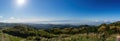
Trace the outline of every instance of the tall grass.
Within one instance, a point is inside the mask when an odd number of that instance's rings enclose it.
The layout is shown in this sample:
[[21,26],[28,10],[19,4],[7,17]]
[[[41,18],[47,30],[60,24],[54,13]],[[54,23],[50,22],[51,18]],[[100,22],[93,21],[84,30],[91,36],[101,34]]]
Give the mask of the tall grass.
[[68,37],[64,37],[64,38],[60,36],[56,38],[46,39],[48,38],[42,38],[42,40],[40,41],[116,41],[116,36],[119,34],[115,34],[108,36],[110,37],[105,38],[101,37],[101,34],[97,34],[91,33],[89,34],[79,34],[71,35]]

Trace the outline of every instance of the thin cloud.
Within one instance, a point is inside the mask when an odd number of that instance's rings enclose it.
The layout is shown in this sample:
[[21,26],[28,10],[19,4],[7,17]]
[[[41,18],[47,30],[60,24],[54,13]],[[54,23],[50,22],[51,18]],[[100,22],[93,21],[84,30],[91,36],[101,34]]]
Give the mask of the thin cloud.
[[8,19],[17,19],[15,17],[11,17]]
[[0,16],[0,18],[3,18],[3,16]]
[[95,20],[95,22],[99,22],[99,20]]
[[10,17],[9,19],[3,20],[3,22],[10,23],[31,23],[39,21],[46,21],[48,19],[43,19],[31,18],[20,18]]

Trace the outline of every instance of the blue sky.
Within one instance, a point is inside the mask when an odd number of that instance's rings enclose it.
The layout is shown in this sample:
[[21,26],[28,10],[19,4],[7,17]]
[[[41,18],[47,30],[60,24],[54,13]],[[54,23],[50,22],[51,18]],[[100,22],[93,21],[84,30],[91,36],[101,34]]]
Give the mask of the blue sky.
[[0,21],[5,22],[25,22],[27,21],[32,22],[43,21],[62,20],[81,20],[96,21],[118,21],[120,19],[119,14],[120,16],[120,1],[118,0],[25,0],[26,2],[20,6],[19,7],[19,3],[18,5],[16,1],[18,0],[0,0]]

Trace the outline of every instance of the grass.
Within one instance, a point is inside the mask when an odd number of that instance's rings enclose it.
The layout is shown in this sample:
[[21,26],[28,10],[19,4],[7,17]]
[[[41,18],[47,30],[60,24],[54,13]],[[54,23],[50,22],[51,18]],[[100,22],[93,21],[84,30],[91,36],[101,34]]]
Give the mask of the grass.
[[[89,33],[91,34],[77,34],[73,35],[67,34],[62,34],[57,37],[51,38],[47,39],[49,38],[43,38],[42,36],[41,41],[103,41],[104,38],[101,37],[101,34]],[[116,36],[120,35],[120,34],[113,34],[111,35],[104,40],[106,41],[116,41]],[[10,39],[12,41],[20,41],[24,39],[19,37],[13,36],[6,34]],[[26,39],[26,41],[27,41],[27,40]]]
[[2,37],[1,35],[2,35],[0,32],[0,41],[1,41]]
[[22,38],[11,36],[10,35],[10,40],[13,41],[21,41],[22,39]]
[[[104,38],[100,37],[101,34],[97,34],[91,33],[90,34],[86,35],[88,34],[79,34],[71,35],[68,37],[63,38],[61,37],[53,38],[49,39],[45,38],[42,38],[42,41],[103,41]],[[120,34],[114,34],[112,35],[111,35],[104,40],[106,41],[116,41],[116,36]]]
[[7,35],[10,40],[11,41],[22,41],[20,40],[24,39],[19,37],[13,36],[6,34],[6,37]]

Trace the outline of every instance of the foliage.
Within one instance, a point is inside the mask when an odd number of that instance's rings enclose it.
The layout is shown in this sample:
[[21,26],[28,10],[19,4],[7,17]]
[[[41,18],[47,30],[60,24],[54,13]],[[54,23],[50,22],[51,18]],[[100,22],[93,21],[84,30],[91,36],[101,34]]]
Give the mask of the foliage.
[[21,25],[17,25],[11,28],[7,28],[3,30],[3,32],[11,35],[14,36],[25,38],[28,40],[32,40],[39,41],[39,40],[44,41],[115,41],[115,37],[120,34],[120,22],[113,22],[115,23],[107,24],[102,24],[98,26],[93,26],[85,25],[81,25],[76,27],[72,26],[73,27],[66,27],[60,28],[56,27],[48,30],[49,29],[45,30],[47,29],[38,29],[30,28],[29,26]]

